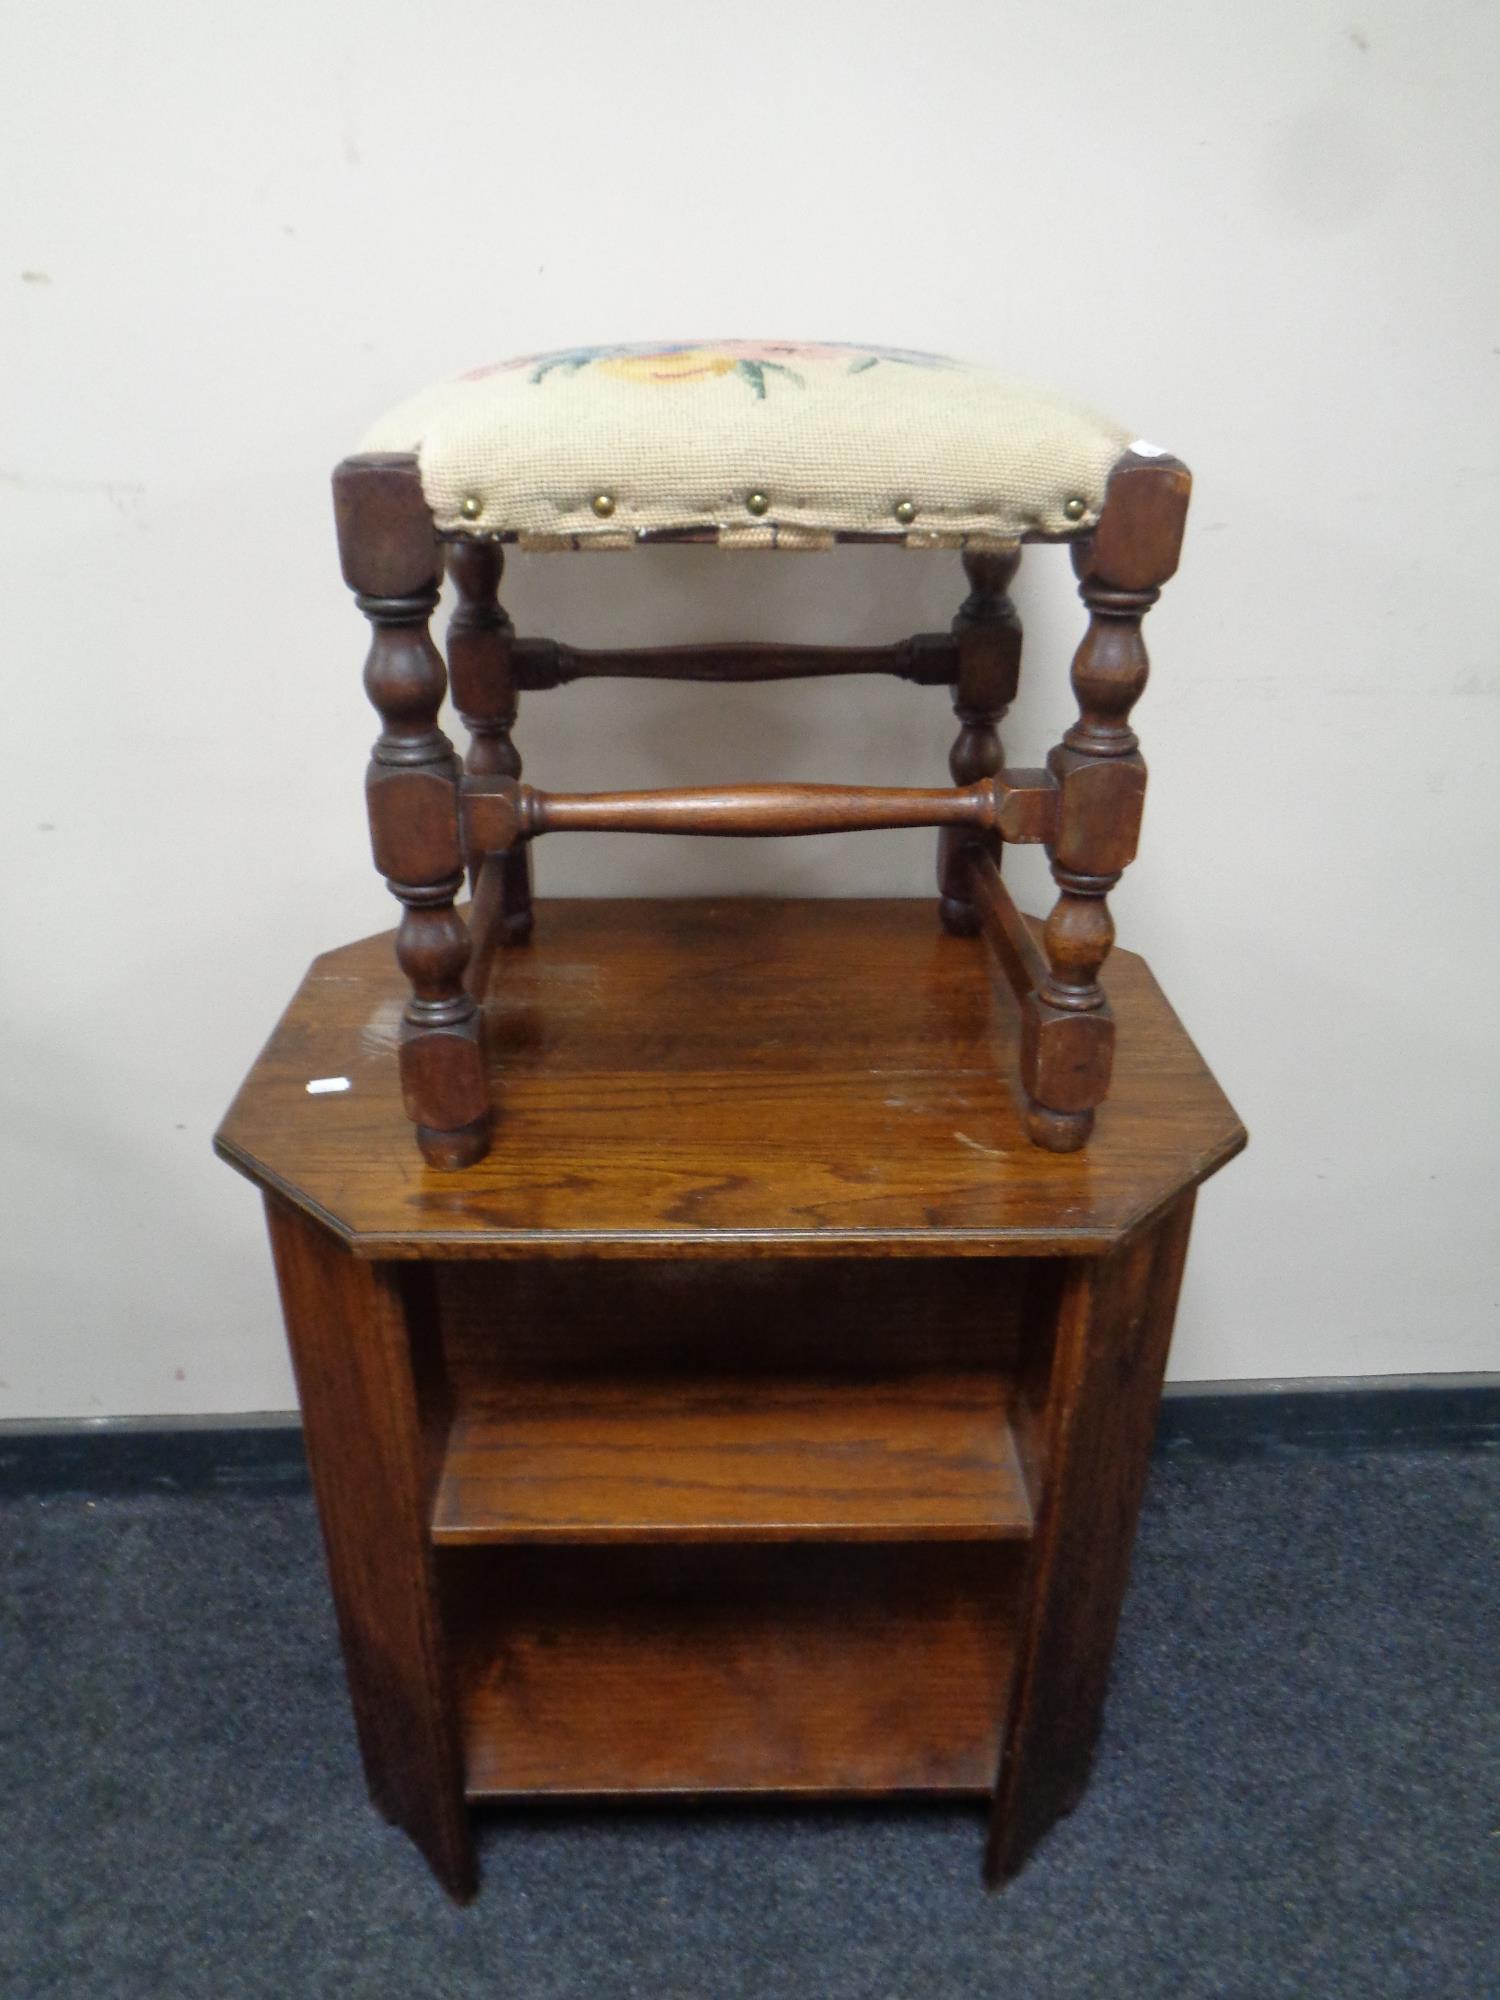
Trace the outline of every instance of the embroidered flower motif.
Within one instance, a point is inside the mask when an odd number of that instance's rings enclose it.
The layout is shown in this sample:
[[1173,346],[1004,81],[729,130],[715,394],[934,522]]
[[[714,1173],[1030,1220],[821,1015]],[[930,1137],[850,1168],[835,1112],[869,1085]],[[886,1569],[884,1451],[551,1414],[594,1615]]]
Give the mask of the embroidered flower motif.
[[680,380],[706,375],[718,376],[731,372],[739,365],[732,355],[706,348],[689,347],[649,353],[600,353],[596,364],[606,373],[630,380]]
[[734,375],[764,401],[769,377],[780,377],[797,388],[806,387],[805,378],[792,363],[845,363],[845,374],[860,374],[882,363],[941,368],[959,365],[944,357],[920,351],[837,343],[729,340],[711,342],[639,343],[571,349],[523,357],[475,369],[459,379],[476,381],[497,373],[526,369],[530,383],[539,384],[557,370],[570,375],[592,365],[619,379],[636,382],[677,383]]

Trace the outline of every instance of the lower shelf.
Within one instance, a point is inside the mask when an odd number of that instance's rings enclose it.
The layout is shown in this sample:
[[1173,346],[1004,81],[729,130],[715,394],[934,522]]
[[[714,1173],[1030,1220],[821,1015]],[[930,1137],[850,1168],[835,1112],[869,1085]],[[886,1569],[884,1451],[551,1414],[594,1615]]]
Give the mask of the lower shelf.
[[1003,1544],[850,1545],[797,1543],[769,1545],[501,1548],[442,1551],[438,1559],[459,1681],[470,1799],[768,1793],[879,1796],[988,1794],[994,1783],[1010,1673],[1021,1549]]

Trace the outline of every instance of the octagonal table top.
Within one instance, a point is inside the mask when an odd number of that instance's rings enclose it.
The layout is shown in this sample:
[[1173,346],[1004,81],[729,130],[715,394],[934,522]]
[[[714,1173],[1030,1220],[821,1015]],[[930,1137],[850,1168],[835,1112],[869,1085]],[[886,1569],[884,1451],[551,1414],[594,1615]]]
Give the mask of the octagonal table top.
[[1018,1015],[981,942],[944,935],[931,900],[544,900],[531,945],[498,954],[485,1015],[496,1129],[488,1158],[462,1172],[424,1164],[402,1109],[395,1050],[405,989],[387,932],[317,958],[228,1111],[214,1144],[224,1159],[370,1257],[1091,1255],[1105,1252],[1242,1149],[1245,1130],[1140,957],[1116,950],[1104,973],[1118,1028],[1114,1086],[1087,1148],[1065,1156],[1036,1149],[1023,1134],[1017,1078]]

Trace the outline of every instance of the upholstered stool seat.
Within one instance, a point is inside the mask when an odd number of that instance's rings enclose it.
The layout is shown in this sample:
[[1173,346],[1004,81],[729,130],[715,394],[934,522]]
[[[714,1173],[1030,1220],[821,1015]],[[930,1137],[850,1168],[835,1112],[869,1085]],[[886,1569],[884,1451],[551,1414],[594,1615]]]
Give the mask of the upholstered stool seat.
[[901,540],[915,547],[1006,548],[1025,538],[1071,535],[1095,522],[1112,469],[1130,440],[1126,429],[1065,398],[983,367],[901,349],[805,342],[708,341],[573,349],[484,366],[418,395],[373,426],[361,449],[415,454],[438,531],[491,535],[537,547],[621,547],[647,537],[688,537],[746,546],[820,547],[845,537]]
[[[920,825],[938,828],[938,912],[949,933],[983,937],[1020,1004],[1025,1127],[1037,1145],[1064,1152],[1085,1144],[1109,1085],[1115,1028],[1099,973],[1114,939],[1106,898],[1135,852],[1146,774],[1129,714],[1147,679],[1141,620],[1176,567],[1191,482],[1180,461],[1075,402],[984,368],[906,349],[765,340],[575,348],[480,368],[414,398],[379,422],[333,476],[343,574],[375,630],[364,685],[383,721],[366,782],[375,863],[405,908],[395,949],[412,985],[399,1047],[406,1103],[428,1162],[457,1169],[485,1153],[495,1109],[484,1047],[484,1007],[499,947],[525,945],[532,932],[531,852],[538,836],[573,831],[771,836]],[[946,786],[746,785],[656,792],[556,794],[524,782],[514,730],[520,696],[596,677],[718,683],[875,673],[950,690],[959,723]],[[672,539],[761,548],[823,548],[843,539],[959,551],[970,589],[947,630],[880,644],[723,643],[589,648],[517,633],[498,599],[508,544],[562,551]],[[1016,692],[1022,632],[1007,591],[1026,542],[1066,541],[1090,621],[1071,670],[1079,714],[1041,768],[1005,766],[998,726]],[[999,869],[1005,843],[1044,844],[1059,894],[1040,935],[1016,909]],[[445,575],[455,592],[446,670],[427,630]],[[438,722],[450,677],[454,705],[471,736],[462,768]],[[467,914],[454,906],[467,872],[474,894]]]

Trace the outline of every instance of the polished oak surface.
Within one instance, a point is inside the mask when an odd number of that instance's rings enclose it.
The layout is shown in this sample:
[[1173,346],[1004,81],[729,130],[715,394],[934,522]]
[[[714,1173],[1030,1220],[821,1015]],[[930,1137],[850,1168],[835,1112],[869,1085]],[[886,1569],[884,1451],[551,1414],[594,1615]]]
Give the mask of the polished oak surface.
[[785,1796],[987,1794],[994,1784],[1014,1648],[1019,1551],[1001,1546],[771,1546],[442,1551],[471,1799],[777,1793]]
[[433,1540],[440,1545],[494,1542],[890,1540],[1025,1538],[1033,1520],[1007,1419],[1005,1387],[997,1374],[923,1372],[875,1379],[794,1375],[618,1377],[501,1382],[458,1409],[454,1417],[433,1513]]
[[[361,1257],[651,1255],[1077,1255],[1104,1251],[1243,1146],[1241,1125],[1140,958],[1115,952],[1106,979],[1120,1036],[1115,1082],[1086,1151],[1052,1155],[1027,1141],[1015,1082],[1019,1033],[1009,995],[993,991],[979,942],[945,934],[925,900],[544,901],[531,947],[498,955],[486,1007],[495,1143],[485,1160],[457,1172],[428,1167],[411,1147],[392,1054],[406,990],[385,933],[318,958],[227,1115],[216,1142],[224,1158],[334,1231]],[[309,1081],[347,1078],[349,1089],[309,1095]]]

